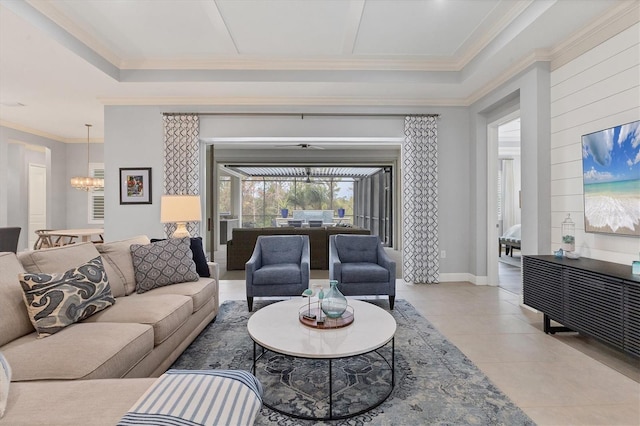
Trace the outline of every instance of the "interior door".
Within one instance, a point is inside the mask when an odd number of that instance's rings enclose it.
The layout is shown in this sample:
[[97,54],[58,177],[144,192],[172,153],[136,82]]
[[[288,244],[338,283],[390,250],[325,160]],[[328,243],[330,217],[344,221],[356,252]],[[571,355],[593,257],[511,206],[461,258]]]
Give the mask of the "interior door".
[[46,183],[46,167],[38,164],[29,164],[28,183],[28,214],[29,218],[28,231],[28,249],[33,247],[37,238],[35,231],[39,229],[44,229],[47,227]]

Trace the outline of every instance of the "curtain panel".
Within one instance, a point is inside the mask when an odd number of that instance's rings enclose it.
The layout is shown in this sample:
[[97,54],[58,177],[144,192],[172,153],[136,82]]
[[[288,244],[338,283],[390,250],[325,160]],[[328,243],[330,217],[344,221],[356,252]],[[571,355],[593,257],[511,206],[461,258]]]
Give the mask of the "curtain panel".
[[402,225],[403,243],[403,279],[408,282],[417,283],[437,283],[439,279],[439,270],[438,211],[438,179],[437,116],[433,115],[421,116],[406,116],[405,121],[405,139],[402,149],[402,205],[403,221]]
[[[164,138],[164,195],[199,195],[199,172],[200,167],[199,144],[199,116],[195,114],[163,114]],[[186,224],[189,232],[192,236],[199,236],[199,228],[198,223],[190,222]],[[166,223],[165,228],[166,235],[171,235],[177,227],[174,223]]]

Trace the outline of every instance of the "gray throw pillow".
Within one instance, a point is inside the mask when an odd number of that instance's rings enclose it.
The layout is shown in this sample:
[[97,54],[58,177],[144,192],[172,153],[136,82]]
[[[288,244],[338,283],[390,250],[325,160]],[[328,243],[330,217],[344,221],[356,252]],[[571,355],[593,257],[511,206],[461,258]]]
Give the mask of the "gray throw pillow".
[[134,244],[130,247],[134,269],[137,293],[143,293],[152,289],[177,283],[193,281],[197,281],[199,277],[192,256],[189,237],[183,238],[173,238],[144,245]]
[[23,291],[23,296],[29,316],[40,338],[49,336],[69,325],[87,318],[97,312],[109,307],[115,303],[103,264],[100,255],[82,265],[62,273],[46,274],[20,273],[19,278]]

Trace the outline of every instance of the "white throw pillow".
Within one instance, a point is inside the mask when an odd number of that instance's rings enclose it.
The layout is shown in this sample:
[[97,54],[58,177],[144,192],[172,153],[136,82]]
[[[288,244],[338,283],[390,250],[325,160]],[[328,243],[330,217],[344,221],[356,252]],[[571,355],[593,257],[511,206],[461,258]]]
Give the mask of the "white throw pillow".
[[8,363],[6,359],[2,353],[0,353],[0,419],[4,416],[8,398],[9,386],[11,379],[11,370]]

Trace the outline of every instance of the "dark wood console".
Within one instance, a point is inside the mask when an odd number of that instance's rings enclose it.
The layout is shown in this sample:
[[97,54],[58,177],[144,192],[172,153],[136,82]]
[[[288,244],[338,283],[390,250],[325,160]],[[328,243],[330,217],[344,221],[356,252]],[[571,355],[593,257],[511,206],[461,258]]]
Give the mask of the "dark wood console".
[[[631,274],[631,266],[584,258],[579,259],[557,258],[551,255],[523,256],[523,287],[524,303],[544,314],[544,333],[552,333],[566,331],[576,331],[600,340],[636,357],[640,357],[640,276]],[[564,326],[550,326],[552,320]]]

